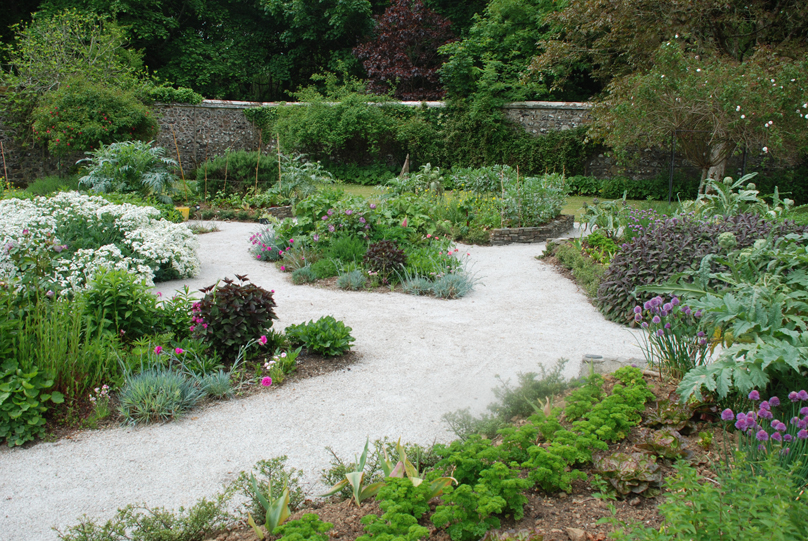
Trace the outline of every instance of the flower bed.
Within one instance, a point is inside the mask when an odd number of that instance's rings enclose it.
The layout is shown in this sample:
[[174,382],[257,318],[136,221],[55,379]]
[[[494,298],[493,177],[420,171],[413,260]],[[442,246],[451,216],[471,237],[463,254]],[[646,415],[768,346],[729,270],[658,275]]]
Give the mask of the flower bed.
[[100,269],[120,269],[136,274],[150,286],[156,281],[195,276],[200,268],[196,251],[199,243],[188,227],[158,218],[160,212],[154,208],[125,204],[111,204],[102,197],[82,195],[77,192],[64,192],[49,198],[39,197],[30,200],[10,199],[0,201],[0,243],[4,248],[0,253],[0,279],[20,279],[32,270],[43,281],[60,290],[80,290]]

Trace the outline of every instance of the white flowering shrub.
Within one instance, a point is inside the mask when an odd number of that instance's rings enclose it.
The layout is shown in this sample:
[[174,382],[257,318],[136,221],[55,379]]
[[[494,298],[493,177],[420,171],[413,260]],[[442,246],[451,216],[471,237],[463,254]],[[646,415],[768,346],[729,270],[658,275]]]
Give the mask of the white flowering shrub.
[[175,224],[159,218],[159,210],[128,204],[111,204],[102,197],[84,195],[77,192],[66,192],[50,197],[38,197],[30,200],[10,199],[0,201],[0,280],[17,279],[30,282],[35,274],[38,282],[52,284],[62,290],[81,290],[102,269],[120,269],[136,274],[149,286],[158,281],[195,276],[199,272],[198,240],[184,224]]

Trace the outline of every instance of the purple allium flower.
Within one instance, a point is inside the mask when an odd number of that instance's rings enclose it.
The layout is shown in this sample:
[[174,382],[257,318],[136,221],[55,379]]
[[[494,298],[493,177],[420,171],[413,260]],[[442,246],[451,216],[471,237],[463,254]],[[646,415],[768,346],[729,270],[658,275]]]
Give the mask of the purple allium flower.
[[799,424],[800,419],[798,416],[794,416],[790,421],[790,424],[795,426]]
[[699,341],[699,345],[703,346],[706,345],[707,342],[706,339],[700,339]]
[[689,315],[691,311],[690,307],[688,305],[684,305],[681,309],[685,314]]
[[663,310],[667,312],[669,312],[672,310],[673,306],[669,303],[665,303],[663,306]]
[[640,314],[635,314],[634,319],[637,322],[641,322],[643,318],[642,317]]
[[655,316],[652,318],[652,322],[655,324],[659,324],[661,321],[660,317],[659,316]]
[[365,228],[366,230],[370,228],[370,226],[371,225],[367,224],[364,226],[364,230]]
[[660,296],[659,296],[652,298],[654,305],[658,307],[662,305],[664,301],[663,300]]
[[366,223],[366,219],[364,217],[360,217],[359,220],[360,223]]
[[694,315],[696,318],[700,318],[702,314],[702,310],[697,310],[694,314]]
[[697,337],[701,338],[705,336],[705,333],[702,331],[698,331],[697,333]]
[[798,395],[798,393],[794,391],[793,391],[788,394],[788,397],[791,402],[796,402],[799,400]]
[[322,215],[322,220],[324,221],[328,219],[328,216],[324,215],[323,217]]
[[804,407],[800,409],[799,413],[804,416],[808,416],[808,407]]
[[666,323],[664,326],[665,329],[669,329],[671,328],[671,324],[670,323]]
[[728,408],[724,410],[723,410],[721,414],[721,416],[722,420],[726,421],[730,421],[734,418],[734,414],[732,410]]
[[790,450],[790,449],[788,446],[780,451],[781,455],[785,455],[789,454]]
[[52,290],[48,290],[46,293],[47,298],[48,297],[52,297],[54,296],[54,292]]
[[769,435],[768,434],[765,430],[761,429],[756,434],[756,436],[757,440],[763,442],[763,441],[767,441],[769,439]]
[[671,302],[672,305],[675,306],[679,305],[680,303],[679,299],[676,297],[672,297]]
[[353,212],[353,210],[351,209],[346,209],[345,214],[347,215],[351,215]]
[[769,410],[770,410],[770,403],[767,401],[765,400],[761,402],[759,407],[762,409]]
[[743,419],[739,419],[735,424],[736,429],[737,429],[741,431],[745,431],[748,427],[747,423],[746,422],[746,418],[744,417]]
[[766,448],[764,444],[759,444],[758,447],[758,451],[765,452],[766,450]]
[[[633,311],[634,311],[635,314],[641,314],[642,310],[643,309],[639,306],[635,306]],[[796,397],[796,393],[794,393],[795,395]]]
[[376,209],[376,204],[372,203],[371,202],[369,206],[370,208],[371,209]]
[[758,391],[757,390],[753,390],[749,393],[748,397],[750,401],[751,400],[756,401],[760,399],[760,396]]
[[662,317],[666,317],[670,314],[669,313],[668,311],[663,309],[660,313]]
[[742,412],[738,412],[735,417],[737,420],[746,419],[746,414]]
[[797,434],[797,438],[801,439],[803,440],[808,439],[808,431],[805,429],[801,429]]
[[808,428],[808,417],[801,419],[800,421],[797,426],[798,426],[799,429],[804,429]]
[[649,326],[647,322],[643,322],[641,325],[642,328],[648,328],[648,326]]
[[334,209],[330,209],[327,211],[327,215],[330,216],[334,214]]
[[777,421],[777,426],[775,427],[777,431],[781,432],[785,432],[787,429],[787,425],[784,423],[780,421]]
[[645,310],[650,310],[652,307],[653,309],[653,305],[650,301],[646,301],[643,306]]
[[333,224],[328,226],[328,230],[331,232],[334,232],[335,230],[335,228]]
[[771,406],[772,407],[777,407],[780,405],[780,401],[778,397],[776,396],[769,398],[769,403]]
[[657,334],[659,337],[663,337],[665,334],[663,329],[659,329],[657,330]]
[[771,419],[773,418],[773,414],[769,410],[761,409],[758,411],[758,415],[760,418],[767,419]]
[[775,432],[771,435],[771,439],[775,441],[781,442],[782,440],[782,436],[779,432]]
[[790,434],[784,434],[783,438],[785,442],[789,442],[793,441],[793,436]]
[[804,391],[806,390],[802,390],[798,392],[798,397],[800,401],[808,401],[808,392]]

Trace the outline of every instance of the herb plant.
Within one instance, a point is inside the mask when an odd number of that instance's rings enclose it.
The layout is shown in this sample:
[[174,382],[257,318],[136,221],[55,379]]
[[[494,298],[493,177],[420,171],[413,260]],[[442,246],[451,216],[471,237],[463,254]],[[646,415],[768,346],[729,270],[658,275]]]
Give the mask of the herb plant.
[[338,321],[331,316],[325,316],[316,321],[312,320],[305,324],[291,325],[286,328],[287,337],[293,345],[302,345],[311,351],[327,357],[339,356],[350,350],[352,343],[356,340],[350,335],[351,327],[346,326],[342,321]]

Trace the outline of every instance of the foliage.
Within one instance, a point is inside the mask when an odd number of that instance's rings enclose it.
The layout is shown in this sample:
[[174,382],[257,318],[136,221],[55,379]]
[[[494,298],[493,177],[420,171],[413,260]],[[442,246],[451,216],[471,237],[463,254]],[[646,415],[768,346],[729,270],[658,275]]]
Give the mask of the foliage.
[[280,536],[279,541],[327,541],[328,537],[327,532],[333,528],[333,524],[321,521],[317,515],[313,513],[306,513],[299,519],[289,521],[278,527],[274,531],[275,535]]
[[533,227],[547,222],[559,215],[566,198],[564,188],[564,180],[562,174],[546,174],[540,177],[526,177],[520,180],[517,175],[515,182],[505,184],[502,199],[503,226],[514,227]]
[[257,259],[265,261],[276,261],[282,258],[284,250],[289,247],[288,242],[279,237],[276,231],[276,226],[269,225],[262,228],[250,237],[251,246],[250,251]]
[[376,482],[367,484],[365,469],[368,454],[369,440],[367,440],[362,454],[356,461],[354,471],[347,471],[343,479],[333,486],[323,497],[333,495],[350,486],[353,499],[357,506],[361,506],[361,502],[371,497],[375,496],[384,484],[384,482]]
[[158,323],[159,313],[157,306],[157,299],[146,284],[126,271],[118,270],[102,270],[93,277],[84,294],[88,318],[87,323],[87,331],[92,334],[103,331],[111,332],[128,340],[133,340],[153,332]]
[[337,286],[341,289],[346,289],[356,291],[364,288],[367,282],[367,278],[361,270],[353,270],[351,271],[340,274],[337,280]]
[[662,297],[658,296],[645,302],[642,307],[638,306],[634,308],[634,320],[647,330],[648,334],[643,334],[641,349],[646,359],[676,379],[680,379],[691,370],[707,364],[708,356],[708,343],[704,331],[698,330],[702,311],[693,311],[689,306],[681,305],[680,300],[674,296],[667,303]]
[[310,283],[315,282],[318,278],[317,274],[313,271],[311,265],[306,265],[292,271],[292,279],[293,283],[297,285],[306,283]]
[[53,386],[53,380],[35,366],[24,366],[13,358],[5,360],[0,368],[0,440],[5,441],[9,447],[17,446],[43,436],[45,432],[45,420],[43,415],[47,410],[46,402],[50,401],[56,404],[63,402],[64,398],[60,393],[48,393],[44,392]]
[[377,163],[366,165],[361,165],[354,163],[340,163],[326,162],[323,166],[336,178],[343,182],[368,186],[383,185],[395,177],[397,172],[383,164]]
[[658,494],[662,479],[662,474],[654,456],[642,453],[628,453],[619,452],[600,457],[594,461],[594,472],[609,482],[609,492],[613,492],[622,497],[638,494],[645,496],[654,496]]
[[431,286],[431,291],[437,298],[454,299],[463,297],[472,291],[478,280],[474,275],[465,270],[455,271],[441,276],[434,281]]
[[203,374],[196,378],[197,383],[201,391],[207,396],[218,398],[230,398],[233,394],[233,390],[230,379],[232,374],[221,369],[217,371]]
[[391,240],[380,240],[369,245],[368,249],[363,258],[363,265],[371,271],[379,273],[382,279],[386,281],[397,271],[407,265],[407,257],[404,250],[400,249],[397,243]]
[[629,210],[628,204],[624,195],[622,200],[604,201],[600,201],[596,198],[591,206],[584,201],[583,206],[584,211],[580,217],[585,229],[592,231],[599,230],[609,238],[613,239],[618,237],[621,230],[626,227]]
[[[271,535],[277,527],[281,525],[288,519],[291,514],[289,503],[290,499],[288,486],[284,485],[279,495],[275,496],[272,492],[271,484],[268,485],[265,494],[261,491],[254,476],[250,475],[250,479],[254,495],[258,500],[265,514],[263,521],[268,531]],[[265,539],[263,532],[258,527],[250,513],[248,516],[248,522],[253,529],[258,539]]]
[[147,107],[138,101],[134,93],[80,78],[66,81],[57,89],[47,93],[32,112],[33,130],[37,142],[46,145],[50,152],[56,155],[66,155],[73,152],[100,149],[105,145],[133,140],[148,141],[158,133],[160,126]]
[[417,523],[429,509],[430,491],[429,485],[425,483],[416,485],[409,479],[391,477],[385,480],[385,484],[379,491],[376,498],[383,513],[380,517],[374,514],[369,514],[362,518],[366,534],[357,538],[357,541],[386,540],[390,541],[401,538],[412,541],[429,536],[429,529]]
[[438,48],[454,38],[450,22],[424,5],[421,0],[394,0],[382,15],[375,17],[374,40],[361,44],[354,49],[354,55],[361,60],[368,75],[368,89],[374,93],[385,94],[391,91],[399,98],[409,100],[437,99],[443,96],[438,71],[441,61]]
[[547,89],[544,85],[535,81],[523,82],[522,76],[536,51],[536,42],[546,35],[548,28],[543,21],[547,14],[559,9],[556,3],[543,0],[493,0],[485,5],[485,10],[476,16],[467,36],[443,46],[440,51],[448,57],[440,71],[450,96],[467,97],[478,92],[492,95],[510,101],[547,99]]
[[684,211],[691,210],[701,217],[718,216],[726,217],[731,215],[750,212],[772,219],[784,218],[793,205],[793,201],[789,199],[780,199],[778,189],[775,185],[772,197],[772,205],[768,204],[765,199],[761,198],[755,184],[748,182],[758,174],[752,173],[743,176],[734,181],[729,177],[724,178],[721,182],[708,178],[706,182],[707,190],[691,205],[687,204],[683,206]]
[[588,297],[595,299],[603,276],[606,270],[605,266],[599,263],[592,258],[585,255],[575,242],[561,243],[555,246],[548,246],[547,253],[556,257],[563,266],[571,270],[576,283],[580,285]]
[[120,413],[125,423],[133,425],[140,423],[157,422],[162,422],[179,417],[195,406],[200,399],[204,397],[204,392],[198,388],[193,380],[180,373],[166,367],[155,366],[146,369],[137,374],[127,374],[124,384],[118,396]]
[[637,524],[614,534],[615,539],[622,540],[672,541],[685,538],[697,541],[705,541],[723,537],[741,541],[758,539],[763,531],[770,539],[781,541],[803,537],[807,534],[805,526],[808,516],[808,504],[796,497],[797,491],[786,470],[777,465],[774,457],[750,470],[748,463],[741,454],[733,467],[726,466],[718,469],[716,483],[705,482],[697,470],[686,461],[681,461],[676,464],[677,475],[666,482],[666,500],[658,506],[664,519],[664,527],[657,529]]
[[217,284],[201,289],[205,294],[204,299],[194,305],[195,337],[202,339],[221,355],[227,365],[232,364],[243,346],[256,337],[265,334],[266,330],[272,327],[273,320],[277,318],[274,311],[276,304],[273,298],[274,291],[268,291],[250,282],[246,276],[235,275],[239,283],[227,278],[223,279],[224,285]]
[[118,510],[113,518],[101,525],[86,516],[82,517],[79,524],[68,528],[66,532],[57,531],[59,538],[64,541],[127,541],[131,540],[144,541],[158,540],[163,541],[194,541],[210,538],[227,527],[235,518],[228,510],[232,496],[232,491],[228,490],[210,500],[203,498],[187,510],[181,506],[177,512],[159,508],[151,508],[145,505],[129,505]]
[[86,175],[79,179],[80,184],[89,186],[91,190],[102,193],[115,191],[124,192],[138,192],[145,196],[155,195],[162,200],[170,203],[169,193],[173,192],[175,177],[166,167],[177,165],[174,160],[165,157],[165,148],[152,146],[150,142],[130,141],[102,146],[97,150],[89,153],[91,157],[78,162],[88,162]]
[[350,349],[352,343],[356,340],[350,335],[351,328],[346,326],[342,321],[338,321],[331,316],[325,316],[315,321],[311,320],[307,323],[296,325],[291,325],[286,328],[286,334],[292,345],[303,345],[310,351],[315,352],[326,357],[330,357],[342,355]]
[[260,160],[258,151],[238,150],[234,151],[226,150],[224,156],[220,155],[205,161],[196,170],[196,178],[198,185],[202,186],[207,177],[207,193],[216,193],[220,191],[225,195],[232,193],[244,194],[257,184],[259,189],[266,189],[276,185],[278,178],[278,166],[276,153],[271,152],[261,153]]
[[159,86],[154,86],[145,91],[149,101],[168,104],[179,103],[195,105],[201,104],[205,97],[191,89],[184,87],[177,88],[163,84]]
[[746,393],[756,387],[764,388],[775,375],[789,381],[804,369],[808,344],[806,340],[805,299],[808,280],[802,267],[808,259],[806,234],[790,234],[778,239],[773,231],[768,238],[756,240],[750,247],[748,242],[741,243],[733,236],[723,236],[718,241],[729,249],[727,255],[705,256],[699,269],[684,275],[691,276],[693,284],[682,281],[656,287],[667,291],[687,292],[689,306],[702,312],[702,327],[724,346],[718,361],[691,370],[683,379],[678,390],[684,399],[699,395],[704,388],[724,398],[734,389]]
[[697,267],[705,255],[719,253],[718,235],[725,232],[733,233],[739,248],[752,245],[754,241],[771,235],[778,237],[801,229],[791,224],[778,224],[750,214],[743,214],[716,221],[701,221],[690,215],[681,215],[671,218],[659,219],[635,230],[635,236],[630,243],[624,243],[620,251],[613,259],[604,276],[598,291],[598,305],[607,318],[628,323],[633,317],[632,307],[651,298],[635,297],[634,290],[639,287],[661,283],[680,272]]

